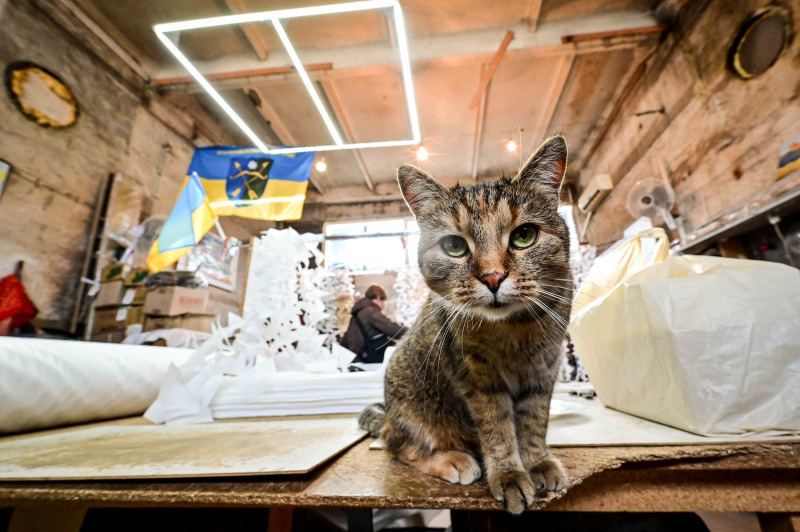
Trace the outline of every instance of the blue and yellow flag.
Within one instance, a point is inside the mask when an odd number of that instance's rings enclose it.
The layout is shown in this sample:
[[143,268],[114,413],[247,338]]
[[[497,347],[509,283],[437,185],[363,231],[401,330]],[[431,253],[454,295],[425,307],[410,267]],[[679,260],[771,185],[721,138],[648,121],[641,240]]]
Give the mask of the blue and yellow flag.
[[199,179],[195,176],[190,175],[185,184],[173,209],[152,246],[147,259],[147,264],[150,271],[158,272],[175,262],[182,256],[193,248],[214,225],[216,216],[211,207],[207,196]]
[[279,155],[266,154],[255,148],[223,147],[208,147],[196,149],[188,171],[189,175],[198,175],[216,215],[228,215],[267,220],[297,220],[301,217],[314,156],[313,152]]

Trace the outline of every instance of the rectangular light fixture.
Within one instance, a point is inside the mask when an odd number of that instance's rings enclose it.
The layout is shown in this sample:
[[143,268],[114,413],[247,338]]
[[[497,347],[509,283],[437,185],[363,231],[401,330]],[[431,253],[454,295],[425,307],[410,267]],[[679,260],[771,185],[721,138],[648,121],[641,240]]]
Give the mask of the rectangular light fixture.
[[[409,57],[407,36],[399,0],[366,0],[355,2],[278,10],[216,17],[189,21],[158,24],[152,27],[159,39],[201,86],[252,142],[263,152],[269,154],[286,154],[313,151],[325,151],[403,146],[419,144],[421,137]],[[395,27],[406,102],[411,130],[411,139],[370,142],[345,143],[341,136],[283,27],[281,20],[310,16],[380,9],[391,9]],[[271,22],[330,134],[333,142],[329,145],[285,147],[270,147],[265,144],[182,52],[167,34],[188,30],[215,27],[253,22]]]

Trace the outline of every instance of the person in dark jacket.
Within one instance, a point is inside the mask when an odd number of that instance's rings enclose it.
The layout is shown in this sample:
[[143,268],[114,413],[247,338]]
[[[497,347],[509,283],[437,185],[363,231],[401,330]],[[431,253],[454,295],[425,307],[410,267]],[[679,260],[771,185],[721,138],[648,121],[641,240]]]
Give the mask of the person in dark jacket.
[[[407,328],[392,321],[382,313],[387,297],[386,291],[382,287],[372,284],[365,292],[365,297],[356,302],[351,311],[351,319],[347,330],[342,339],[341,344],[358,355],[353,362],[366,362],[375,363],[383,361],[383,353],[387,345],[392,345],[407,332]],[[365,333],[370,341],[365,341]]]

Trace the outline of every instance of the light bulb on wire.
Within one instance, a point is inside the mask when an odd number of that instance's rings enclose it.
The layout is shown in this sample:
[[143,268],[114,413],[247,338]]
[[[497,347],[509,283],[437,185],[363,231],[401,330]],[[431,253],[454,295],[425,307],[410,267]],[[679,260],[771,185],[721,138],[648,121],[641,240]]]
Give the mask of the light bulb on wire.
[[508,139],[506,147],[509,152],[515,152],[517,149],[517,143],[512,139]]
[[428,159],[429,155],[429,153],[426,148],[422,145],[420,145],[417,151],[417,159],[420,161],[424,161]]

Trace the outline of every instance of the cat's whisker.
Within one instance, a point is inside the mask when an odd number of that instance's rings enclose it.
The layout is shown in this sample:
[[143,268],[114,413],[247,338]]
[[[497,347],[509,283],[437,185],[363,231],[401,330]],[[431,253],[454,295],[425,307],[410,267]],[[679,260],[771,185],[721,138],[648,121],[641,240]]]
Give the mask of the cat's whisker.
[[563,282],[567,285],[571,285],[577,289],[579,288],[574,286],[577,284],[578,286],[585,285],[602,286],[601,284],[589,281],[588,280],[578,281],[572,279],[560,278],[552,278],[548,277],[546,281],[553,282]]
[[452,317],[445,325],[447,328],[440,344],[437,356],[437,389],[439,389],[438,382],[439,376],[441,373],[441,368],[442,352],[445,340],[445,336],[451,335],[451,348],[455,340],[455,335],[451,334],[453,325],[456,323],[459,317],[465,310],[467,304],[465,303],[458,307]]
[[[449,321],[456,315],[452,313],[452,315],[448,317],[439,329],[431,344],[427,353],[423,361],[423,365],[426,369],[425,373],[423,375],[423,383],[427,373],[427,369],[429,363],[430,357],[436,344],[436,342],[439,337]],[[422,367],[420,367],[417,373],[418,374]],[[442,342],[444,342],[444,337],[442,337]],[[440,347],[440,353],[441,351],[441,345]]]
[[454,297],[452,294],[447,296],[436,296],[445,301],[433,300],[425,305],[423,308],[435,303],[439,305],[437,308],[431,311],[423,318],[418,320],[407,334],[407,338],[418,332],[428,321],[434,317],[441,311],[446,311],[447,299],[449,297]]
[[[553,331],[549,327],[545,328],[541,319],[535,319],[535,321],[542,333],[545,338],[551,342],[558,342],[562,339],[564,335],[559,330]],[[525,307],[534,318],[539,318],[539,316],[533,308],[525,302],[522,303]]]
[[540,289],[539,292],[544,295],[551,299],[569,304],[572,304],[572,299],[566,297],[547,290]]
[[556,323],[562,327],[565,332],[567,330],[568,324],[565,319],[560,316],[554,312],[551,308],[535,297],[529,297],[530,300],[544,311],[551,317],[555,320]]
[[545,283],[540,281],[536,283],[539,285],[551,288],[555,288],[571,292],[575,292],[576,290],[574,286],[553,284]]
[[[555,314],[551,314],[549,307],[548,307],[539,301],[534,298],[527,297],[530,299],[555,319],[563,330],[560,330],[559,333],[561,335],[567,334],[566,330],[567,331],[569,324],[566,320]],[[579,338],[583,339],[583,335],[579,335]],[[573,305],[575,304],[573,301]]]
[[[442,349],[444,345],[445,336],[450,335],[453,326],[461,313],[466,307],[466,302],[458,307],[451,318],[447,320],[445,324],[446,330],[444,335],[440,344],[439,353],[441,354]],[[451,346],[454,339],[454,337],[451,341]]]
[[[462,310],[466,307],[466,302],[457,307],[455,311],[448,317],[438,331],[436,336],[433,341],[427,357],[426,356],[426,361],[430,358],[431,350],[435,347],[436,341],[440,334],[444,331],[440,342],[438,351],[436,352],[437,364],[440,364],[442,352],[446,338],[450,333],[452,326]],[[439,370],[437,371],[437,385],[438,383]]]

